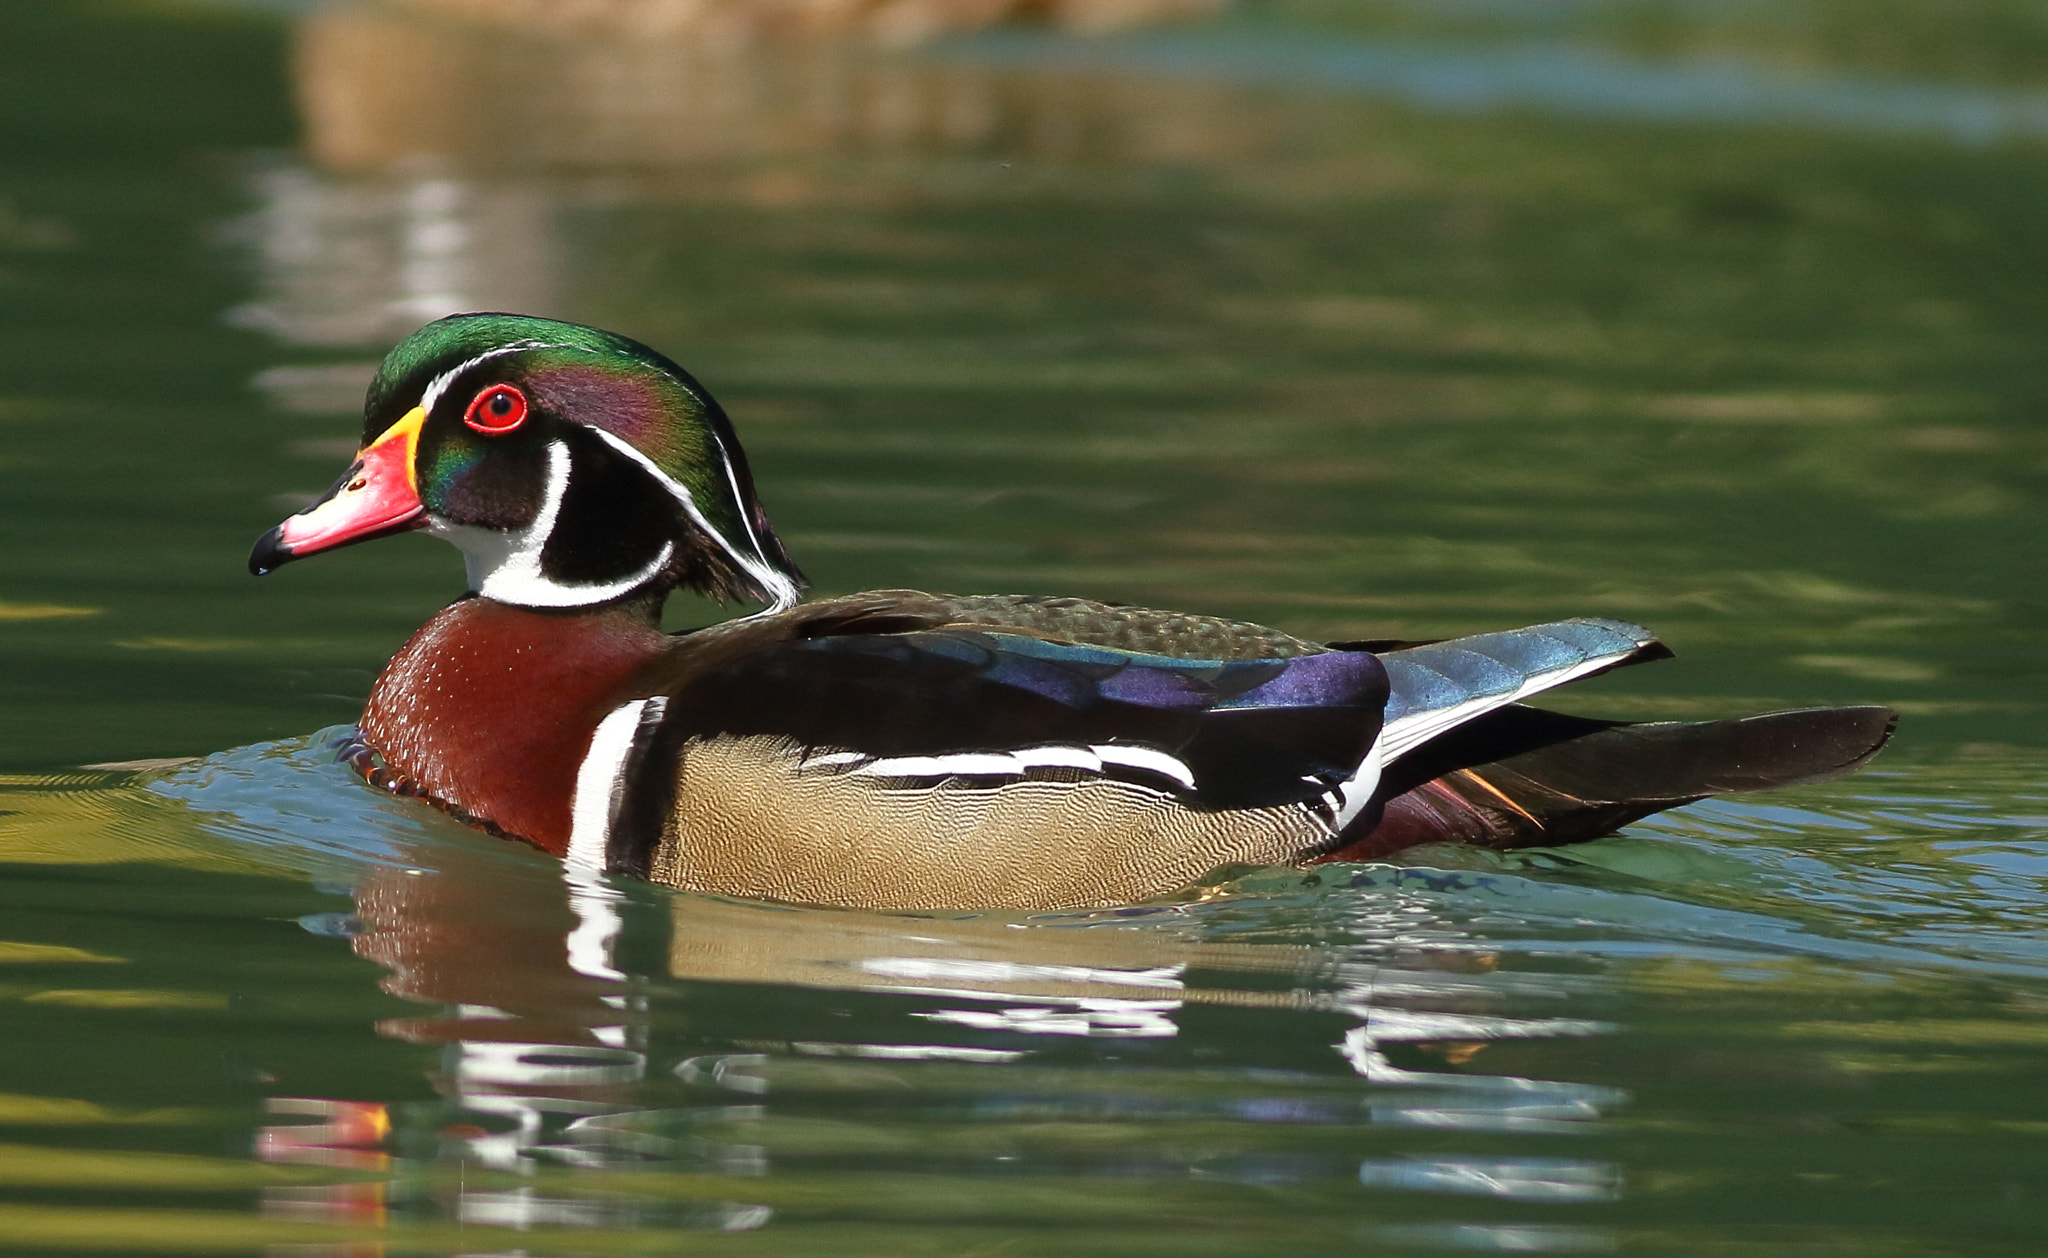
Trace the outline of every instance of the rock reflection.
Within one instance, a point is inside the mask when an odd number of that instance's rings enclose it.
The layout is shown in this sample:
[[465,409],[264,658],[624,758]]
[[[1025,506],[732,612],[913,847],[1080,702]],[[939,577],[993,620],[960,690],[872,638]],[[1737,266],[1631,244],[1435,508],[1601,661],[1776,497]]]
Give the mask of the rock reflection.
[[[382,345],[396,340],[425,322],[462,310],[497,308],[544,313],[559,308],[553,200],[536,185],[511,181],[481,183],[443,173],[428,164],[409,173],[341,181],[287,165],[268,170],[253,179],[261,207],[234,230],[259,261],[261,293],[228,314],[233,323],[268,333],[285,344],[308,346]],[[361,406],[361,384],[350,389],[320,377],[296,378],[271,371],[285,409],[354,411]],[[321,402],[310,407],[300,402],[309,380]]]
[[1222,0],[897,0],[887,4],[735,2],[674,4],[643,0],[571,6],[454,0],[394,0],[317,10],[300,23],[295,67],[309,148],[322,167],[343,172],[378,172],[412,159],[455,159],[472,168],[517,165],[586,169],[646,169],[723,160],[979,146],[1008,135],[1054,143],[1088,129],[1087,101],[1060,103],[1040,92],[1020,100],[1005,76],[875,55],[875,45],[903,46],[1036,13],[1070,29],[1109,29],[1215,12]]
[[1040,68],[995,68],[878,51],[1024,16],[1076,31],[1109,30],[1216,11],[1223,0],[898,0],[891,3],[669,3],[653,0],[562,6],[459,0],[393,0],[318,8],[300,21],[294,67],[310,166],[277,164],[251,177],[260,208],[233,231],[258,262],[261,292],[229,317],[293,346],[387,346],[421,323],[459,310],[504,309],[573,319],[580,312],[565,218],[593,207],[709,200],[780,207],[891,197],[872,182],[899,187],[952,168],[952,178],[986,179],[997,158],[1060,163],[1178,163],[1291,144],[1284,122],[1255,123],[1227,89]]

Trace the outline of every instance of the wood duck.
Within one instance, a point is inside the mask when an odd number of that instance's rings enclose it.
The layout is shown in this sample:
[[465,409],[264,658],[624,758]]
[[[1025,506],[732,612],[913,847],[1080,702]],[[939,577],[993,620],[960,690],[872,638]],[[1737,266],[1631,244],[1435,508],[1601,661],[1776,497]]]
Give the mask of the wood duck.
[[[1706,794],[1777,787],[1849,771],[1878,752],[1896,719],[1883,707],[1808,709],[1711,722],[1626,724],[1547,713],[1521,701],[1565,682],[1670,654],[1646,629],[1588,617],[1443,642],[1310,643],[1256,624],[1072,598],[941,595],[894,589],[801,603],[804,580],[770,526],[726,414],[695,379],[656,350],[599,329],[510,314],[466,314],[432,322],[391,351],[368,391],[362,451],[324,496],[262,537],[249,560],[255,574],[317,552],[417,528],[450,539],[466,558],[469,591],[415,633],[376,680],[350,757],[371,781],[562,857],[574,870],[628,874],[685,890],[882,909],[1069,908],[1120,904],[1175,892],[1221,866],[1362,859],[1431,840],[1509,847],[1577,841]],[[752,615],[678,635],[660,629],[662,603],[677,586],[764,605]]]

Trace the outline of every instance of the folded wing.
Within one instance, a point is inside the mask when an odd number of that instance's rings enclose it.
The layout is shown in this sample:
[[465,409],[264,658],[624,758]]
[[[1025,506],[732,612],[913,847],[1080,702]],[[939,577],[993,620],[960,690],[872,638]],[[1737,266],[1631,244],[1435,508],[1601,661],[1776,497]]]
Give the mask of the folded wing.
[[1313,799],[1350,776],[1377,736],[1388,693],[1386,673],[1374,655],[1335,651],[1280,660],[1181,660],[997,633],[944,631],[823,637],[782,643],[690,680],[671,697],[656,737],[671,744],[712,736],[772,736],[810,748],[817,767],[915,783],[953,777],[1008,777],[1077,772],[1127,778],[1174,792],[1193,806],[1222,809]]

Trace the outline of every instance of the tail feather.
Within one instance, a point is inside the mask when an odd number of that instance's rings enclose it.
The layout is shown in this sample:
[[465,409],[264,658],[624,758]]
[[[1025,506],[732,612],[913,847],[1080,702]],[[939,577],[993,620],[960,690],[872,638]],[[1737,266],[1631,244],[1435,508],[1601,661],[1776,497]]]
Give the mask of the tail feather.
[[1831,778],[1853,770],[1873,758],[1889,738],[1897,718],[1890,709],[1874,706],[1804,709],[1707,722],[1631,724],[1591,720],[1517,706],[1498,710],[1421,748],[1389,772],[1386,786],[1392,793],[1381,818],[1369,831],[1348,833],[1326,860],[1367,859],[1420,843],[1454,841],[1499,849],[1568,843],[1599,837],[1644,816],[1711,795],[1770,789]]

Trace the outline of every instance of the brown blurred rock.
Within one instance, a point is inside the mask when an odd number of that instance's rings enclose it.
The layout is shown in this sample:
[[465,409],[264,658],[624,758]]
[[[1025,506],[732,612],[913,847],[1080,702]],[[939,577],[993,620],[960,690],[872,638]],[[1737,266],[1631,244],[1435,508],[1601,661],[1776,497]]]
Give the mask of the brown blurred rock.
[[458,310],[499,309],[577,316],[558,220],[563,209],[637,199],[698,200],[785,209],[889,200],[913,186],[984,187],[1014,179],[1009,166],[1126,174],[1193,165],[1221,169],[1252,154],[1297,151],[1302,139],[1293,116],[1261,110],[1214,84],[1063,64],[1008,65],[890,46],[1012,19],[1086,30],[1214,11],[1227,0],[440,0],[346,0],[311,12],[298,27],[295,69],[309,163],[280,162],[252,176],[260,206],[236,228],[260,265],[259,292],[229,317],[295,346],[386,346],[423,322]]
[[1221,7],[1223,0],[387,0],[395,10],[527,32],[563,32],[636,38],[691,39],[729,48],[749,42],[798,39],[863,39],[898,45],[1011,20],[1033,20],[1071,29],[1099,31],[1210,13]]
[[1185,131],[1167,146],[1187,147],[1221,120],[1111,106],[1066,91],[1021,93],[984,69],[878,55],[875,44],[899,46],[1027,15],[1074,29],[1097,30],[1214,11],[1220,0],[631,0],[382,0],[315,11],[299,27],[296,73],[309,148],[318,165],[342,173],[391,172],[428,159],[464,168],[637,168],[891,149],[951,151],[1019,135],[1028,149],[1063,146],[1127,113],[1146,131]]

